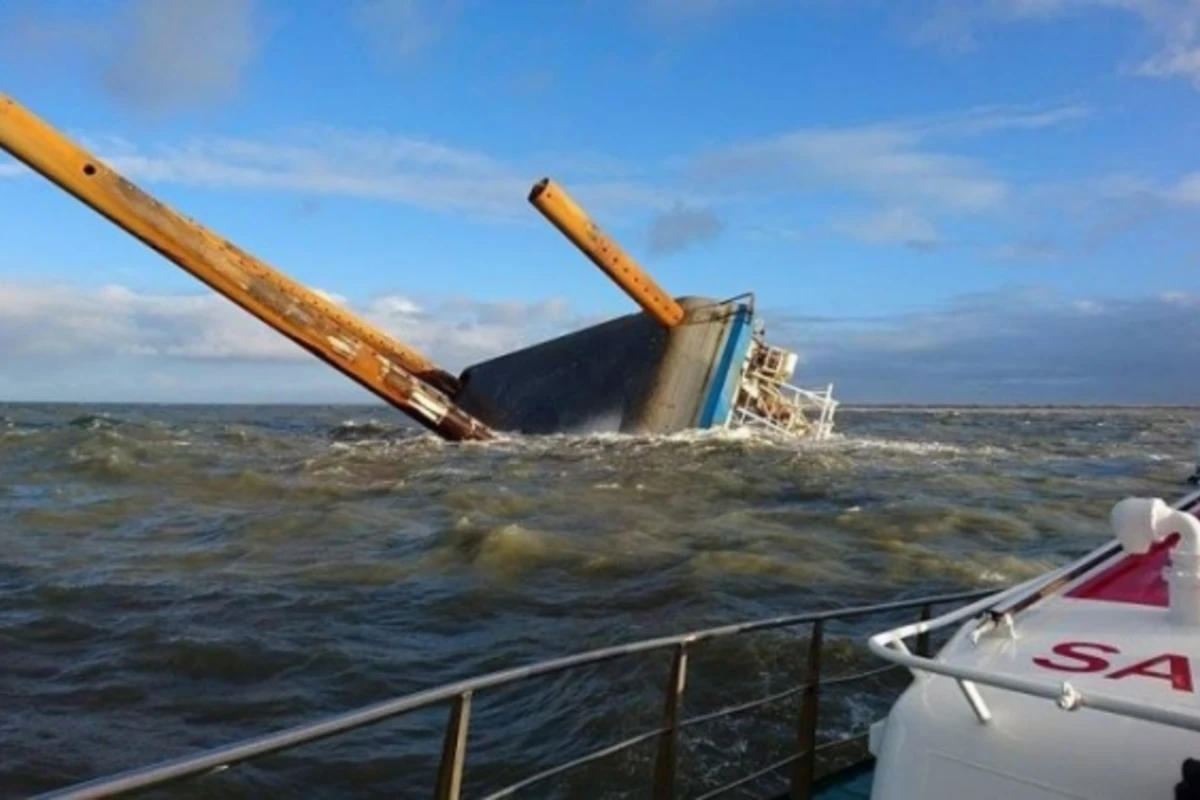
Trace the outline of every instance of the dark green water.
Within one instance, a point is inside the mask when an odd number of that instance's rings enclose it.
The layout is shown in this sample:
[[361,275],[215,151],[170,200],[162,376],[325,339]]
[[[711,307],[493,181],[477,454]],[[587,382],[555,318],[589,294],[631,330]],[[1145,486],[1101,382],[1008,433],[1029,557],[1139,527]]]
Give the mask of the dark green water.
[[[1033,576],[1100,543],[1111,503],[1132,492],[1177,497],[1193,464],[1197,412],[1177,410],[853,410],[840,411],[838,441],[804,445],[739,434],[529,439],[455,446],[412,432],[387,410],[357,408],[0,406],[0,794],[13,797],[188,752],[478,673],[626,640],[763,616],[1004,584]],[[657,724],[667,661],[644,659],[478,697],[473,722],[467,781],[472,794]],[[446,712],[436,710],[197,781],[169,796],[428,796]],[[724,644],[697,655],[687,708],[695,713],[786,686],[804,653],[802,636],[778,634]],[[794,711],[789,707],[688,732],[680,762],[689,794],[786,753]],[[653,762],[652,745],[526,796],[635,797]],[[884,707],[867,694],[830,695],[822,733],[834,736],[864,726]],[[862,630],[834,638],[829,669],[863,664]]]

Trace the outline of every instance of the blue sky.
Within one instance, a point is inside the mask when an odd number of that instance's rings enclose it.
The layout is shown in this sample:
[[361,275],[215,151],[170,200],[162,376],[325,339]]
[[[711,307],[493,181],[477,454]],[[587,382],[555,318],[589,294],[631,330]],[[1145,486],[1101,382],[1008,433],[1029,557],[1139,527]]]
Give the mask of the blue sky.
[[[604,0],[322,0],[300,5],[273,0],[8,0],[0,11],[0,88],[72,135],[147,189],[305,283],[329,292],[454,370],[490,355],[632,308],[629,302],[526,204],[528,187],[545,174],[557,179],[673,293],[723,297],[753,290],[774,341],[802,351],[801,384],[833,381],[848,402],[1196,402],[1200,379],[1176,366],[1199,354],[1200,160],[1192,144],[1200,124],[1200,6],[1191,0]],[[0,160],[0,399],[362,400],[363,394],[41,179]]]

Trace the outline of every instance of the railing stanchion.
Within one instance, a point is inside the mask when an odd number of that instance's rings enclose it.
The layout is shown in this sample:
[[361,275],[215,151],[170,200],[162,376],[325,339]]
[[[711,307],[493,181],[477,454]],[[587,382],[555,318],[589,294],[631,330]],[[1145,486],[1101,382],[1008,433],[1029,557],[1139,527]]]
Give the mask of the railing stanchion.
[[791,800],[810,800],[815,775],[816,745],[820,674],[824,621],[818,620],[813,623],[808,650],[806,670],[803,680],[804,688],[801,694],[797,731],[798,756],[793,766]]
[[[796,749],[776,762],[701,796],[708,799],[792,766],[792,798],[810,798],[816,771],[818,707],[824,625],[831,620],[848,621],[874,615],[955,603],[970,603],[957,612],[935,619],[938,626],[961,622],[987,604],[1009,599],[1011,593],[977,591],[758,620],[612,646],[494,672],[353,709],[334,716],[217,747],[186,758],[175,758],[38,795],[38,799],[73,800],[120,796],[200,776],[407,715],[451,703],[435,791],[437,800],[458,800],[462,795],[471,707],[475,693],[536,678],[561,674],[586,665],[609,663],[634,655],[672,651],[673,661],[665,697],[662,725],[544,770],[486,795],[493,800],[510,797],[517,791],[656,739],[658,744],[653,793],[656,800],[673,798],[676,790],[679,732],[692,725],[741,713],[797,695],[802,699],[797,715]],[[770,630],[795,629],[811,625],[804,679],[775,694],[683,720],[681,712],[691,648],[700,642]],[[870,678],[900,663],[915,674],[945,673],[963,682],[962,669],[954,670],[939,662],[915,665],[903,640],[918,633],[911,625],[871,638],[870,649],[892,665],[854,675],[837,675],[824,680],[826,687]],[[970,699],[974,686],[972,681],[1061,700],[1063,693],[1020,679],[970,674],[963,685]],[[1112,699],[1092,697],[1088,703],[1097,709],[1159,721]],[[1182,713],[1159,709],[1154,714],[1171,716],[1169,724],[1200,731],[1200,723]],[[976,694],[974,702],[984,722],[988,711]],[[849,743],[857,736],[821,745],[822,749]]]
[[[928,630],[924,630],[918,634],[916,643],[917,653],[920,657],[929,658],[931,649],[930,634]],[[931,619],[932,609],[931,604],[926,604],[921,607],[919,619],[921,623],[926,623]]]
[[672,800],[675,796],[675,786],[677,767],[679,719],[682,700],[687,678],[688,654],[688,646],[685,641],[676,647],[665,697],[662,728],[656,761],[653,800]]
[[438,776],[435,800],[458,800],[461,794],[469,724],[472,692],[466,691],[456,697],[448,719]]

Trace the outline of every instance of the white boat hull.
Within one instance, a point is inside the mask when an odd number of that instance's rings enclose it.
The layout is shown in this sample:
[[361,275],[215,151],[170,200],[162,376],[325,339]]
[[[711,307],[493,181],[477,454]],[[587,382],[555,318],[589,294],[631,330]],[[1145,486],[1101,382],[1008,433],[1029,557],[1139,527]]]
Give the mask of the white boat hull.
[[[1080,561],[1087,569],[1066,570],[990,604],[943,618],[942,623],[965,621],[933,661],[912,657],[901,641],[924,628],[913,626],[872,637],[872,647],[886,657],[915,669],[916,679],[872,733],[872,749],[878,760],[871,800],[1061,800],[1125,800],[1175,797],[1185,761],[1200,756],[1200,702],[1196,690],[1200,665],[1200,627],[1195,621],[1191,576],[1178,577],[1191,558],[1188,529],[1200,530],[1193,517],[1199,494],[1177,503],[1184,516],[1161,504],[1155,506],[1160,533],[1145,530],[1146,546],[1132,551],[1112,545]],[[1151,546],[1152,535],[1168,535]],[[1151,508],[1140,500],[1133,510]]]

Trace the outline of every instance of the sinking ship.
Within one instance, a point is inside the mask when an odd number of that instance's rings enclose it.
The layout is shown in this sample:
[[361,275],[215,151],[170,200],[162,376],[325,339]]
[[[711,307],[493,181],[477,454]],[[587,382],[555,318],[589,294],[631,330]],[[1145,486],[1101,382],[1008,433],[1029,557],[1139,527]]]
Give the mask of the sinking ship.
[[[235,766],[437,706],[447,713],[434,786],[406,786],[412,793],[456,800],[463,795],[475,698],[520,683],[585,675],[596,665],[668,654],[659,725],[490,790],[485,797],[546,796],[550,782],[642,745],[655,748],[645,794],[663,800],[680,795],[681,741],[698,727],[774,704],[794,703],[795,735],[782,745],[786,755],[766,762],[757,748],[727,754],[745,774],[698,796],[710,799],[786,775],[789,798],[901,800],[1108,800],[1200,798],[1200,712],[1195,673],[1200,648],[1200,491],[1169,504],[1156,498],[1127,498],[1113,505],[1111,539],[1073,562],[1009,589],[906,599],[878,605],[798,613],[630,642],[472,677],[212,749],[51,791],[46,798],[118,797],[187,780],[208,781]],[[531,202],[639,303],[643,311],[472,366],[456,377],[148,196],[9,99],[0,99],[0,146],[234,302],[440,435],[457,440],[487,440],[502,430],[536,432],[583,429],[665,432],[691,427],[760,424],[796,435],[827,436],[833,398],[784,392],[795,356],[765,344],[748,302],[668,297],[549,180],[535,185]],[[691,658],[713,642],[767,632],[794,632],[799,676],[788,689],[695,716],[685,714]],[[832,687],[861,687],[888,673],[908,677],[907,686],[884,715],[864,731],[821,741],[821,698]],[[878,662],[866,671],[826,674],[826,641],[848,637],[861,641]],[[882,631],[870,636],[849,632],[865,626]],[[900,614],[918,619],[896,627]],[[934,651],[933,637],[948,637]]]
[[615,432],[639,434],[666,434],[697,428],[756,426],[798,438],[824,438],[832,432],[836,405],[830,385],[816,391],[791,385],[798,355],[766,343],[764,322],[756,316],[752,294],[726,300],[668,294],[551,179],[536,182],[528,201],[639,305],[640,311],[479,363],[456,376],[436,366],[424,355],[155,199],[11,98],[0,96],[0,148],[120,227],[230,301],[438,435],[449,440],[488,440],[500,433],[538,434]]

